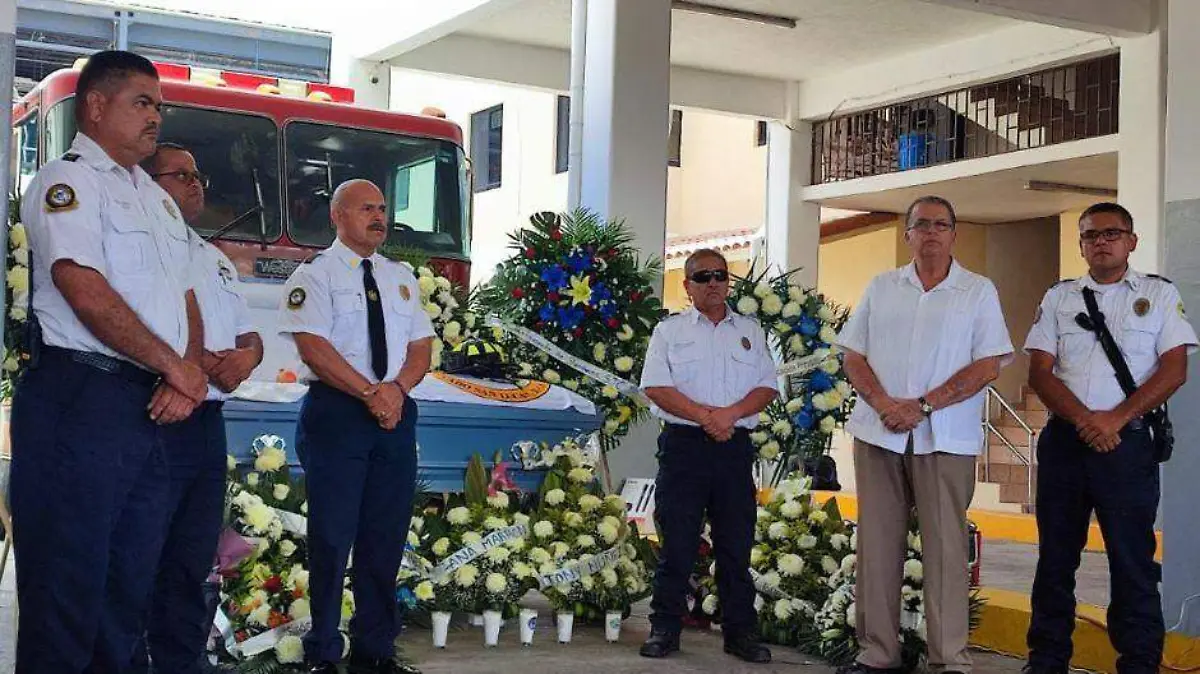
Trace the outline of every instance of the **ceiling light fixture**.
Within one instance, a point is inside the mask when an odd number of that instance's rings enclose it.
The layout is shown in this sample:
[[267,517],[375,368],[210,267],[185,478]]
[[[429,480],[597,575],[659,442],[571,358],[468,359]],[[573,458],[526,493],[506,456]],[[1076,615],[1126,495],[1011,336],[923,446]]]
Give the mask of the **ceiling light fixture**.
[[773,26],[787,28],[795,28],[798,23],[796,19],[784,16],[737,9],[690,0],[672,0],[671,5],[673,9],[690,12],[760,23]]
[[1118,194],[1117,190],[1107,188],[1083,186],[1063,183],[1035,180],[1025,182],[1024,188],[1029,191],[1075,193],[1090,196],[1110,198],[1116,198]]

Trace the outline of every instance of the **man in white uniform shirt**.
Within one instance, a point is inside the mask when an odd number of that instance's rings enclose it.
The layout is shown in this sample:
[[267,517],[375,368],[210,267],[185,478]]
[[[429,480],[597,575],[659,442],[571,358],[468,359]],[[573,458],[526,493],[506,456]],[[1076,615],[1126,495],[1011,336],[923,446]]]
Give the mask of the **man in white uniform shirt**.
[[[1196,350],[1198,337],[1186,318],[1180,294],[1166,278],[1138,273],[1129,267],[1127,259],[1138,243],[1131,214],[1116,203],[1099,203],[1085,210],[1079,221],[1081,255],[1088,261],[1089,273],[1079,279],[1060,282],[1046,293],[1024,348],[1031,358],[1029,383],[1053,414],[1039,438],[1036,511],[1039,533],[1039,559],[1033,587],[1031,625],[1027,636],[1030,674],[1065,674],[1071,661],[1075,611],[1075,577],[1093,513],[1100,526],[1108,555],[1112,592],[1107,621],[1111,641],[1118,654],[1117,671],[1123,674],[1157,673],[1162,655],[1164,634],[1154,527],[1160,497],[1159,468],[1146,414],[1162,405],[1187,379],[1187,356]],[[1135,391],[1127,397],[1098,338],[1085,298],[1091,295],[1128,368]]]
[[760,413],[777,395],[776,369],[762,328],[754,319],[739,315],[728,306],[729,274],[725,258],[715,250],[701,249],[686,260],[684,287],[694,306],[661,322],[654,330],[648,349],[640,385],[652,402],[651,412],[666,423],[658,441],[655,519],[663,540],[651,604],[652,633],[639,652],[646,657],[662,658],[679,649],[681,620],[686,610],[688,580],[694,566],[706,513],[710,522],[723,615],[722,630],[726,652],[749,662],[766,663],[772,658],[769,650],[756,641],[757,619],[753,604],[755,593],[749,567],[756,515],[755,488],[751,471],[756,455],[748,436]]
[[915,200],[907,211],[905,239],[913,253],[913,263],[875,277],[836,341],[845,351],[845,370],[860,397],[846,428],[854,438],[854,460],[859,509],[856,631],[861,649],[855,664],[844,669],[855,674],[897,670],[901,666],[900,605],[908,519],[915,505],[922,536],[929,669],[937,674],[970,671],[971,661],[967,650],[969,594],[967,509],[973,496],[976,457],[983,447],[982,420],[986,386],[997,377],[1013,352],[996,290],[990,280],[966,270],[952,257],[956,220],[951,203],[933,195]]
[[[189,244],[192,248],[195,291],[204,328],[202,366],[211,381],[206,399],[188,419],[168,427],[171,450],[167,455],[171,490],[167,511],[170,520],[158,570],[147,633],[148,655],[157,673],[190,674],[205,670],[204,651],[212,620],[204,584],[210,573],[223,517],[227,447],[223,403],[262,360],[263,344],[251,323],[247,303],[235,288],[236,272],[228,257],[193,231],[189,230]],[[193,155],[181,146],[162,142],[152,156],[141,163],[144,169],[173,199],[184,222],[193,225],[204,210],[206,177],[199,173]]]
[[366,180],[351,180],[339,186],[331,199],[331,213],[338,237],[329,248],[298,267],[286,285],[285,306],[280,309],[280,334],[294,339],[301,358],[315,376],[303,403],[296,433],[297,451],[306,473],[309,508],[308,533],[312,628],[304,638],[306,656],[314,674],[335,674],[343,649],[340,622],[343,580],[352,546],[354,551],[355,616],[350,625],[351,672],[388,674],[415,670],[394,662],[394,641],[399,631],[395,584],[410,522],[417,468],[415,431],[419,409],[409,394],[429,370],[434,329],[421,304],[418,283],[409,268],[377,253],[387,236],[391,215],[381,190]]
[[140,644],[165,522],[167,439],[162,425],[185,419],[204,398],[207,379],[198,365],[183,359],[189,346],[199,349],[200,327],[191,292],[187,229],[168,196],[137,164],[154,151],[161,119],[158,75],[150,61],[129,52],[94,53],[81,71],[74,100],[79,131],[69,153],[44,165],[25,192],[21,212],[31,245],[32,325],[41,327],[41,336],[29,336],[32,358],[15,391],[12,424],[13,457],[11,491],[20,610],[16,673],[129,672],[136,644]]

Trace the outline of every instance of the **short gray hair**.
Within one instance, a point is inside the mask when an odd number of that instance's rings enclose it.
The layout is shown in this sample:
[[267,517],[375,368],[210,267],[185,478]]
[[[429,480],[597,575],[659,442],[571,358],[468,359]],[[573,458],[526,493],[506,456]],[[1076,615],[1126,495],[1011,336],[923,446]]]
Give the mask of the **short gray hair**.
[[927,195],[918,198],[911,203],[906,212],[905,217],[905,226],[906,230],[911,228],[913,214],[917,207],[927,204],[940,206],[946,209],[949,214],[952,228],[956,227],[957,223],[957,219],[955,211],[951,203],[946,199],[942,197],[934,195]]
[[723,264],[727,271],[728,267],[728,263],[723,254],[716,250],[711,248],[702,248],[691,253],[686,260],[684,271],[686,277],[690,279],[696,264],[701,260],[707,258],[719,259]]

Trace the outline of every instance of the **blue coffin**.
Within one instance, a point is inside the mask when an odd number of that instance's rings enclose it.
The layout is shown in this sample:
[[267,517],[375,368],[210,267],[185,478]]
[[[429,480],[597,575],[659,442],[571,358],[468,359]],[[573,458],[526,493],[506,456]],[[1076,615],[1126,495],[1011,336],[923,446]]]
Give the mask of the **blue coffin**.
[[[473,454],[480,453],[489,465],[497,450],[508,460],[513,460],[508,450],[518,441],[557,443],[567,437],[597,430],[603,420],[597,415],[586,415],[574,410],[535,410],[512,407],[419,401],[417,436],[419,451],[419,478],[433,492],[461,491],[467,462]],[[241,463],[253,462],[251,446],[254,439],[263,434],[275,434],[285,439],[289,464],[299,471],[294,438],[300,403],[271,403],[231,400],[224,406],[229,452]],[[536,490],[544,476],[544,471],[513,470],[509,473],[522,490]]]

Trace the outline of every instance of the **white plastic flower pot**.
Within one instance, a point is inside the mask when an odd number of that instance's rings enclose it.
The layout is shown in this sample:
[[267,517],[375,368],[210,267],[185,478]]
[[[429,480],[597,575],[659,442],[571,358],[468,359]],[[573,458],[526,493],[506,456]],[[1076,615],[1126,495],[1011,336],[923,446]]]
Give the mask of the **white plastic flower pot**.
[[470,626],[475,627],[481,627],[484,623],[482,614],[476,614],[472,613],[470,616]]
[[438,649],[444,649],[446,644],[448,629],[451,618],[451,612],[436,611],[431,612],[432,624],[432,632],[433,646]]
[[520,612],[520,636],[522,645],[531,646],[533,642],[534,635],[536,631],[537,613],[536,609],[522,609]]
[[616,611],[608,611],[605,617],[605,637],[607,642],[614,643],[619,640],[622,620],[622,612]]
[[570,612],[559,612],[556,617],[557,635],[559,643],[564,644],[570,643],[573,631],[574,613]]
[[500,611],[488,610],[483,613],[485,644],[486,647],[493,647],[497,646],[501,626],[503,622]]

